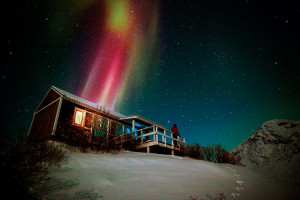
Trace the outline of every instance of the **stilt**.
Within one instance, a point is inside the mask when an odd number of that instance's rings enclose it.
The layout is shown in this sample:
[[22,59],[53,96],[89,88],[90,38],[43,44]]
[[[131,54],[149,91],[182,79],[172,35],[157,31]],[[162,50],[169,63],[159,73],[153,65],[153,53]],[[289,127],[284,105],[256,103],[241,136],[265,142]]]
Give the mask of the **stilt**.
[[174,157],[174,149],[173,150],[172,148],[171,153]]
[[147,153],[150,153],[150,146],[147,146]]

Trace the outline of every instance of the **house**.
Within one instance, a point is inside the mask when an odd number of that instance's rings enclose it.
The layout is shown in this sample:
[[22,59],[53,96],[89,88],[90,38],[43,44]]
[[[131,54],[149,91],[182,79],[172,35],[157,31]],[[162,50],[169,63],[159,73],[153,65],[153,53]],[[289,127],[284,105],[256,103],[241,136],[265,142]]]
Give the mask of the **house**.
[[[138,151],[145,151],[150,152],[150,147],[152,152],[176,153],[185,145],[185,138],[181,136],[174,138],[172,136],[172,132],[170,131],[164,126],[138,115],[126,116],[112,110],[107,110],[103,107],[53,86],[49,90],[40,104],[34,113],[33,118],[28,135],[28,140],[41,141],[50,138],[59,138],[71,142],[82,141],[83,139],[88,142],[91,142],[93,137],[95,137],[100,134],[117,134],[116,143],[120,145],[130,139],[136,140],[135,145],[135,149]],[[174,140],[178,141],[178,146],[174,146]]]

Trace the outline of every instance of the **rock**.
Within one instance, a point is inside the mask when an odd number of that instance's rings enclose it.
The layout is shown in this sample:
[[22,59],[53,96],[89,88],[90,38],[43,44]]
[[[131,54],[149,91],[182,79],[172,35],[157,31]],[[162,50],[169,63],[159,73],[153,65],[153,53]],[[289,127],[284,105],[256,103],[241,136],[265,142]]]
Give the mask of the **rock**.
[[284,182],[300,186],[300,175],[299,171],[300,165],[300,121],[286,120],[273,120],[266,122],[255,131],[249,138],[231,151],[241,157],[241,164],[256,171],[273,177]]

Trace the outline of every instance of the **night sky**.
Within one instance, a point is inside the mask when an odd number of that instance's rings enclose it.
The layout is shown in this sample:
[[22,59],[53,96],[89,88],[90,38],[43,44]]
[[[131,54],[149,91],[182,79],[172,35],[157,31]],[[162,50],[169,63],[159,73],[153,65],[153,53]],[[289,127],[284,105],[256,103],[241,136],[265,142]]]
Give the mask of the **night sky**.
[[33,113],[48,90],[52,85],[127,115],[138,114],[171,128],[173,123],[177,123],[180,134],[186,137],[188,143],[198,142],[203,145],[220,143],[230,150],[239,144],[264,122],[273,119],[300,119],[300,58],[299,43],[300,7],[291,1],[271,2],[265,3],[248,0],[238,1],[188,1],[166,1],[135,1],[55,0],[35,1],[29,0],[16,3],[11,1],[1,7],[1,90],[1,135],[17,136],[28,132]]

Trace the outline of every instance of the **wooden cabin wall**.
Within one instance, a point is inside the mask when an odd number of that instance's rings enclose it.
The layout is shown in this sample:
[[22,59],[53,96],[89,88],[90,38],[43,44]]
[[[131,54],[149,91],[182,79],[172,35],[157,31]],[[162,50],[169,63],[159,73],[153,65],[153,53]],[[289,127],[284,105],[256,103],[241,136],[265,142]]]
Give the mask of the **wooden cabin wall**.
[[43,140],[51,136],[52,134],[53,129],[56,115],[59,104],[59,101],[56,101],[56,102],[47,107],[35,114],[33,120],[29,134],[29,139],[31,140],[38,141]]
[[75,107],[85,110],[86,110],[86,108],[69,101],[65,100],[63,100],[60,112],[60,115],[58,119],[57,129],[55,134],[57,138],[64,141],[68,143],[75,144],[82,142],[87,142],[89,139],[89,135],[91,134],[91,130],[87,128],[91,128],[92,120],[92,115],[90,114],[89,113],[86,117],[86,122],[85,126],[86,128],[75,125],[73,124]]
[[[79,143],[91,142],[93,139],[93,134],[91,129],[93,125],[93,121],[94,117],[99,117],[99,115],[95,113],[95,112],[84,107],[74,103],[67,100],[63,100],[58,121],[57,129],[55,134],[57,138],[74,145],[82,145]],[[79,127],[81,126],[74,125],[73,120],[74,122],[74,112],[75,108],[79,108],[83,110],[87,110],[85,118],[85,123],[84,127]],[[109,119],[112,120],[110,125],[109,132],[114,132],[114,134],[117,130],[117,123],[115,120]]]
[[52,102],[56,100],[61,96],[57,93],[52,89],[51,89],[43,101],[38,108],[37,111],[41,109],[46,106]]

